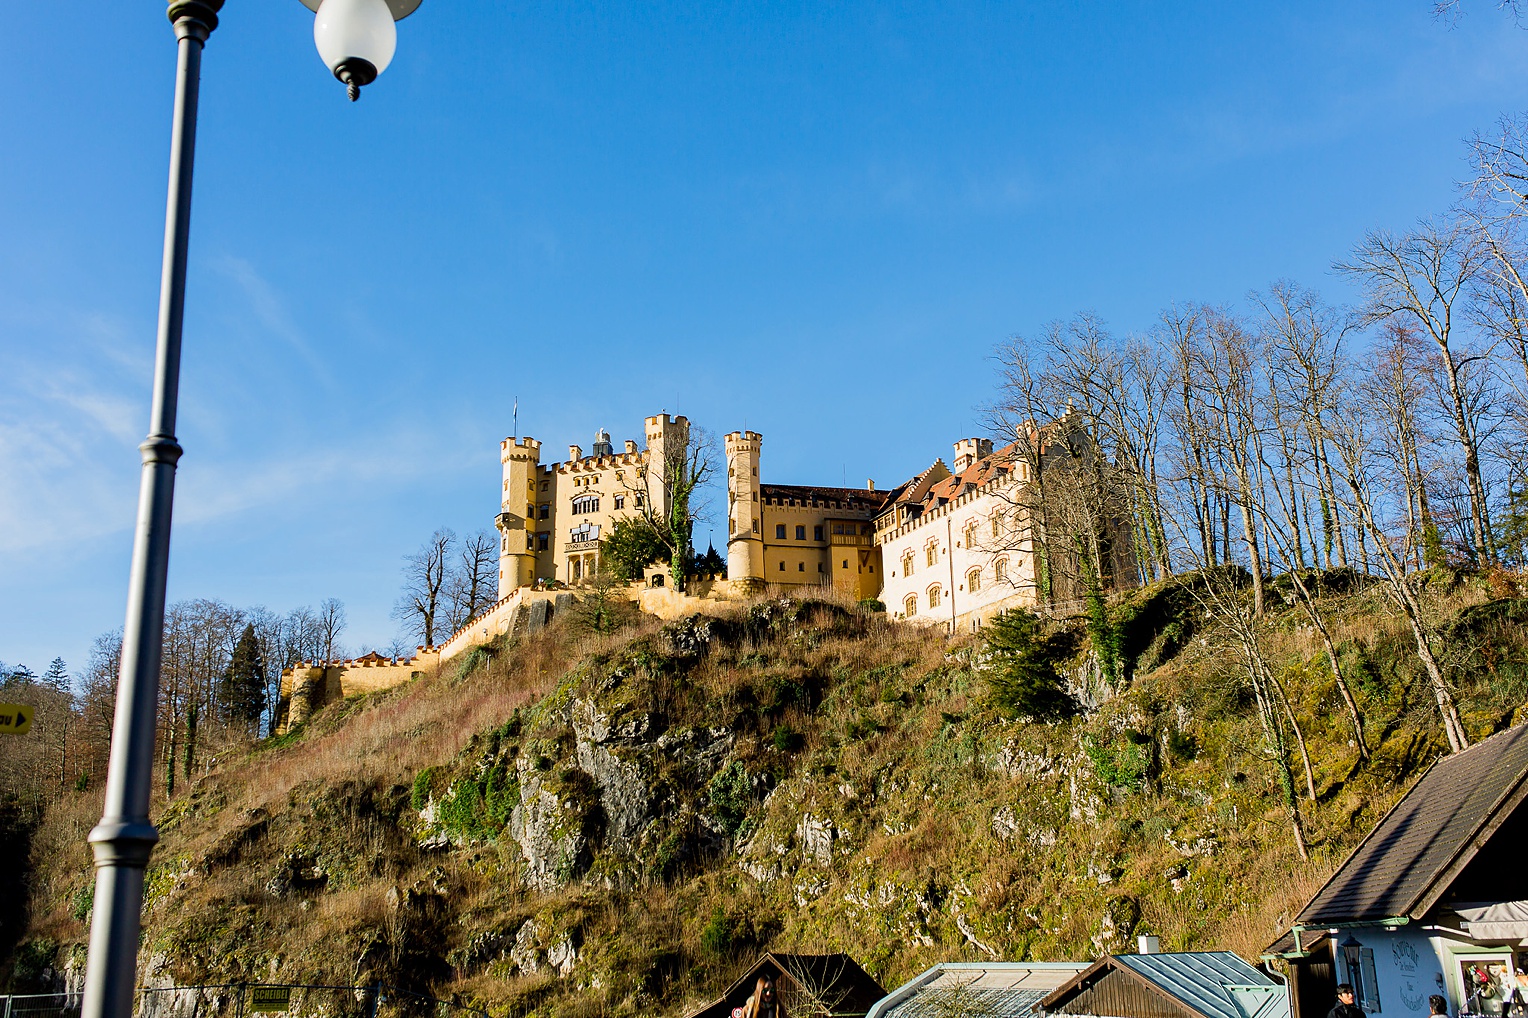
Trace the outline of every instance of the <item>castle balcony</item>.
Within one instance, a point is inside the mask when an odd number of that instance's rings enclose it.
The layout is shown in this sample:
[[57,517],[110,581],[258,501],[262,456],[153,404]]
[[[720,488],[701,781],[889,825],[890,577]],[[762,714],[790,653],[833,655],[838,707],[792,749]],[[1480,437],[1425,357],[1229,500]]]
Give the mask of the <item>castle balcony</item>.
[[523,529],[524,525],[521,517],[515,514],[508,512],[502,512],[496,516],[495,521],[496,527],[501,530],[514,530]]
[[829,534],[831,544],[835,546],[871,547],[873,543],[873,536],[867,535]]

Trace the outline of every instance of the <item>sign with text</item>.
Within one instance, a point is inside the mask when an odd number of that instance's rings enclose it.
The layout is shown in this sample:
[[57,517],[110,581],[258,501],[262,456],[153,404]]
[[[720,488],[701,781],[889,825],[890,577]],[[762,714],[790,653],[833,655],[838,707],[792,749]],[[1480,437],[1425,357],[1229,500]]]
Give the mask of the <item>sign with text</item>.
[[17,704],[0,704],[0,733],[13,734],[26,734],[30,729],[32,722],[34,709],[31,705]]
[[287,1011],[289,1007],[291,988],[286,986],[255,986],[250,988],[251,998],[251,1010],[258,1013],[278,1013]]

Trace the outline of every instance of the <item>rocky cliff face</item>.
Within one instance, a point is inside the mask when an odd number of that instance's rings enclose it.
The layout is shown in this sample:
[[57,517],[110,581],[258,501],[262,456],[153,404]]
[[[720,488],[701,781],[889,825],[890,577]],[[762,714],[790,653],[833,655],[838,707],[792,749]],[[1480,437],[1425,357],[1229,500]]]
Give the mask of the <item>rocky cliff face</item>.
[[[1316,763],[1320,800],[1305,805],[1319,858],[1307,865],[1295,857],[1244,689],[1209,643],[1197,657],[1135,634],[1159,659],[1076,721],[1036,725],[1005,719],[988,706],[975,646],[830,603],[768,601],[726,620],[698,617],[597,638],[564,623],[476,656],[471,669],[330,707],[294,736],[231,763],[167,807],[148,887],[144,964],[159,986],[270,980],[399,985],[519,1014],[674,1013],[715,991],[749,953],[763,946],[846,951],[889,986],[933,961],[961,958],[1080,959],[1127,944],[1138,931],[1158,934],[1167,948],[1260,948],[1425,759],[1426,727],[1415,722],[1414,678],[1367,644],[1373,675],[1365,706],[1385,735],[1368,770],[1356,768],[1328,686],[1291,681]],[[49,894],[34,904],[34,927],[50,929],[64,960],[86,931],[59,906],[88,883],[88,857],[71,850],[39,861]],[[1269,653],[1296,669],[1310,652],[1293,625]]]

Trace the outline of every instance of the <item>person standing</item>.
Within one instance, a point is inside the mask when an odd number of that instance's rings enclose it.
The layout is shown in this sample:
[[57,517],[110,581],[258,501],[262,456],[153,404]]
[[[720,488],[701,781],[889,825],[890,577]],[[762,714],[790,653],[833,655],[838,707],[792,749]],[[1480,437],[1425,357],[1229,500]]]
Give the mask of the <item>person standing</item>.
[[1353,985],[1344,982],[1336,987],[1338,1002],[1329,1012],[1327,1018],[1366,1018],[1365,1012],[1356,1005]]

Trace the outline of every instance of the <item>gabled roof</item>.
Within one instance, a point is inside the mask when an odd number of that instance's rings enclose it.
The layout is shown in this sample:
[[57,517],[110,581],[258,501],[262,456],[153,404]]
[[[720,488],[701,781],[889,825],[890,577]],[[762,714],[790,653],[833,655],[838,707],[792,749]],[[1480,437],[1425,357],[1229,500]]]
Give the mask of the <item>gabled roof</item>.
[[954,1013],[980,1014],[989,1018],[1029,1018],[1036,1004],[1052,990],[1089,966],[1081,962],[1036,963],[975,962],[937,964],[909,981],[885,997],[872,1008],[866,1018],[939,1018]]
[[865,1015],[876,1002],[886,995],[884,989],[846,954],[796,954],[765,952],[731,984],[720,998],[690,1013],[686,1018],[728,1018],[733,1008],[742,1006],[752,991],[756,979],[766,972],[772,973],[781,984],[789,983],[821,1005],[821,1014],[837,1017],[854,1018]]
[[1106,978],[1124,978],[1175,1004],[1179,1009],[1208,1018],[1290,1018],[1290,1005],[1286,988],[1233,953],[1218,951],[1106,956],[1045,997],[1039,1008],[1050,1013],[1064,1008],[1067,1002]]
[[1528,725],[1518,725],[1434,763],[1349,856],[1300,913],[1294,925],[1304,928],[1327,928],[1339,924],[1400,918],[1420,919],[1438,903],[1456,877],[1528,795]]

